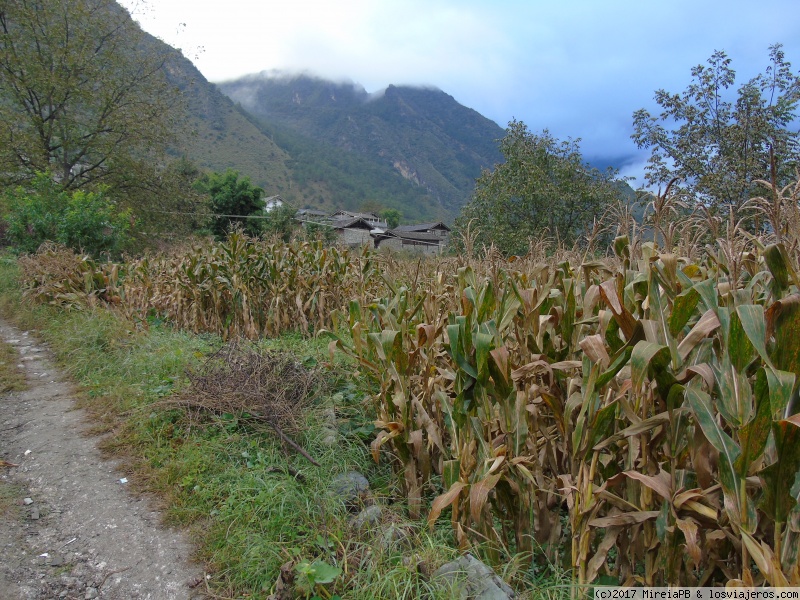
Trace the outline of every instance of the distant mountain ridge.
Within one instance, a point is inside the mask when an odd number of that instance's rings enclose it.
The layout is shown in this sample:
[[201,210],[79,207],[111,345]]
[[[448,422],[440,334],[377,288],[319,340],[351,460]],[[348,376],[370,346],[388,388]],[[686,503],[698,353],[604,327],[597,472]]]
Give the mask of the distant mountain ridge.
[[[392,85],[378,93],[370,94],[361,86],[351,83],[339,83],[303,74],[295,75],[262,73],[218,84],[220,90],[255,118],[265,132],[294,159],[291,164],[295,178],[301,187],[316,183],[325,188],[320,165],[298,164],[298,160],[328,162],[348,162],[352,165],[338,164],[346,171],[355,164],[360,165],[367,180],[382,178],[391,184],[387,190],[374,189],[377,197],[363,199],[402,210],[411,217],[452,219],[468,199],[483,168],[491,168],[503,159],[496,143],[506,133],[497,124],[473,110],[459,104],[453,97],[438,89]],[[335,205],[348,205],[347,189],[327,189]],[[399,206],[394,195],[406,196],[405,206]],[[399,175],[409,186],[390,179]]]
[[[165,67],[168,79],[183,91],[189,115],[172,147],[172,155],[185,156],[202,168],[223,171],[234,168],[264,190],[268,196],[278,195],[300,208],[364,210],[399,209],[405,222],[442,220],[451,223],[471,195],[482,169],[490,169],[503,160],[496,143],[506,132],[494,122],[464,106],[440,89],[391,85],[379,93],[370,94],[359,84],[334,82],[302,74],[280,75],[260,73],[216,85],[207,81],[188,59],[177,52]],[[146,34],[153,49],[165,43]]]

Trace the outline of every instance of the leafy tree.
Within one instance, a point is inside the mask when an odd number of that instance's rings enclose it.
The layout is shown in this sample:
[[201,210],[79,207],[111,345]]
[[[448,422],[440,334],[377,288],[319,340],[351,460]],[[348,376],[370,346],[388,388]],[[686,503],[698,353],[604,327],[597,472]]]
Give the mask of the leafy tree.
[[794,180],[799,151],[798,132],[789,129],[796,124],[796,110],[800,95],[800,77],[792,72],[780,45],[773,45],[769,52],[769,64],[763,73],[744,83],[733,93],[736,73],[731,66],[731,59],[722,51],[715,52],[705,64],[693,67],[691,84],[682,93],[672,94],[662,89],[656,92],[655,99],[663,111],[654,117],[645,108],[634,112],[634,139],[638,147],[651,149],[646,178],[651,185],[663,186],[677,176],[681,189],[695,201],[715,208],[727,206],[737,209],[753,195],[755,179],[770,180],[770,157],[774,155],[776,183],[781,187]]
[[0,184],[16,185],[34,179],[39,172],[51,172],[64,189],[105,187],[108,193],[137,206],[162,209],[171,196],[156,185],[165,150],[173,135],[182,95],[165,79],[165,66],[178,51],[149,40],[124,9],[111,0],[18,0],[0,2]]
[[237,224],[247,233],[251,235],[257,235],[261,233],[263,226],[260,219],[246,218],[250,216],[263,216],[264,203],[263,198],[265,190],[252,185],[248,176],[240,179],[237,171],[229,169],[222,174],[216,172],[202,175],[194,185],[197,190],[208,195],[210,208],[216,216],[211,224],[211,231],[219,238],[224,238],[233,225]]
[[303,234],[304,239],[311,241],[321,240],[325,246],[330,246],[336,243],[338,239],[338,235],[335,229],[330,226],[318,223],[310,222],[305,222],[303,225]]
[[384,210],[380,212],[379,216],[384,219],[390,229],[392,229],[398,226],[401,220],[402,214],[399,210],[390,208]]
[[120,210],[103,192],[88,192],[81,190],[65,190],[53,180],[49,174],[39,174],[29,185],[7,190],[3,199],[6,209],[7,239],[21,252],[34,253],[44,241],[54,241],[78,251],[97,256],[104,254],[118,255],[130,240],[133,220],[129,210]]
[[477,181],[473,196],[455,222],[456,232],[478,231],[475,241],[479,246],[493,244],[506,254],[523,254],[527,252],[530,240],[547,234],[570,245],[591,228],[594,218],[600,215],[607,205],[619,197],[620,191],[614,181],[615,171],[602,172],[585,164],[580,153],[578,140],[559,141],[546,130],[540,135],[531,134],[523,122],[511,121],[499,148],[506,160],[491,171],[485,171]]
[[298,227],[299,223],[295,217],[297,211],[294,207],[288,204],[283,204],[268,211],[263,222],[263,230],[265,234],[276,236],[287,242],[291,239],[292,235]]

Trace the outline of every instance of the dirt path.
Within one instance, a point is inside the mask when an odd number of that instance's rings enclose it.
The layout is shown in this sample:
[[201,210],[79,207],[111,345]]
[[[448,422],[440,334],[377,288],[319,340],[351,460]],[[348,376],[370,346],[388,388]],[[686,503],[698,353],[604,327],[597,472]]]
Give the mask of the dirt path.
[[73,388],[54,365],[48,349],[28,334],[0,322],[0,337],[18,349],[30,389],[0,397],[0,459],[19,466],[0,468],[0,600],[68,599],[161,600],[197,598],[202,585],[202,568],[188,563],[190,548],[184,534],[159,527],[160,516],[145,500],[128,493],[114,462],[103,459],[95,446],[99,438],[86,436],[86,414],[74,408]]

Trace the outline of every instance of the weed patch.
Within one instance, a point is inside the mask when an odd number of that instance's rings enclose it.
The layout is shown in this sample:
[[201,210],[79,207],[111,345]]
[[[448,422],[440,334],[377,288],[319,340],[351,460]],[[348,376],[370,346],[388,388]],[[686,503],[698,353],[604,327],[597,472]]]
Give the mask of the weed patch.
[[23,390],[27,388],[25,373],[19,365],[20,355],[13,346],[1,340],[0,341],[0,394]]

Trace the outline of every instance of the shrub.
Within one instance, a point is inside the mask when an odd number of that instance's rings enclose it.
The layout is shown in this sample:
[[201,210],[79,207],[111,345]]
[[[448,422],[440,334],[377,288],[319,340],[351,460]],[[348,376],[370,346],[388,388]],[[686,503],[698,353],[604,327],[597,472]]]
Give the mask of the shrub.
[[19,187],[5,193],[7,231],[6,236],[9,243],[21,252],[34,253],[45,241],[53,241],[77,251],[97,256],[104,254],[118,255],[128,243],[132,224],[132,216],[129,210],[119,210],[113,201],[106,197],[103,191],[65,190],[47,174],[38,174],[29,188]]

